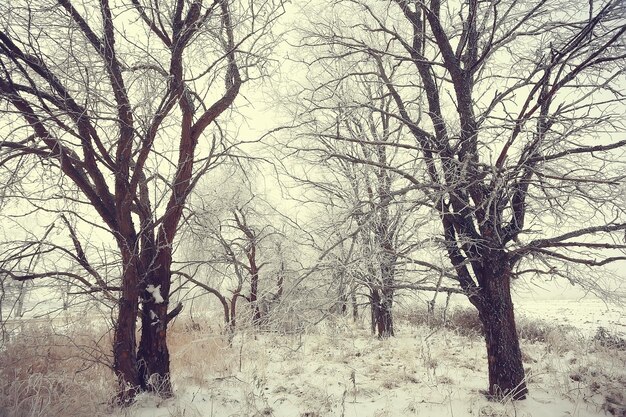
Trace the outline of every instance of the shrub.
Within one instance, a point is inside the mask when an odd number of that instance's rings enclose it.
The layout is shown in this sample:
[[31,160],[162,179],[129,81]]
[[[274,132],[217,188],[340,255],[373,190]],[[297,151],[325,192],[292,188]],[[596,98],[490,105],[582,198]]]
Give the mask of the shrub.
[[597,343],[601,346],[611,349],[626,350],[626,339],[611,333],[603,327],[598,327],[595,335],[592,340]]

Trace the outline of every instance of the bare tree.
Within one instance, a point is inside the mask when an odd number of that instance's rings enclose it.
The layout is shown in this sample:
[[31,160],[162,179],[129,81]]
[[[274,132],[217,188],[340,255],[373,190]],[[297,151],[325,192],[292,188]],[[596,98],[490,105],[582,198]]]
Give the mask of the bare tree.
[[[2,166],[13,166],[13,171],[28,170],[28,164],[43,162],[42,169],[55,171],[67,179],[62,188],[77,190],[81,205],[91,208],[116,242],[121,263],[120,295],[113,350],[115,371],[120,382],[120,399],[126,403],[141,389],[157,389],[164,395],[170,395],[169,354],[166,342],[171,274],[174,243],[187,198],[199,178],[234,147],[217,127],[216,120],[231,108],[244,82],[264,75],[272,24],[283,11],[280,2],[249,3],[217,0],[212,2],[174,0],[167,2],[132,0],[124,3],[23,0],[0,5],[0,95],[5,136],[0,145]],[[141,340],[137,348],[135,336],[137,315],[141,317]],[[28,270],[14,273],[22,279],[30,278]]]
[[[324,214],[313,230],[321,239],[320,252],[335,246],[325,263],[335,278],[339,295],[337,301],[345,307],[348,295],[358,289],[365,292],[371,311],[372,331],[382,338],[394,336],[393,307],[396,288],[409,289],[403,279],[411,276],[414,285],[428,281],[444,269],[426,261],[418,261],[411,256],[420,245],[418,234],[419,225],[425,223],[424,212],[419,209],[427,203],[415,187],[407,187],[405,177],[418,181],[414,176],[419,170],[420,160],[402,151],[407,128],[393,116],[394,100],[375,74],[365,65],[356,62],[351,65],[350,76],[330,80],[326,85],[314,86],[290,105],[301,123],[285,148],[292,159],[306,164],[303,173],[291,168],[290,176],[309,191],[301,199],[323,207]],[[336,76],[337,71],[329,68],[329,73],[317,78],[321,80]],[[423,271],[416,271],[416,265],[423,267]]]
[[528,274],[563,276],[600,293],[603,285],[580,279],[562,265],[600,266],[626,259],[620,237],[626,228],[625,210],[618,197],[623,190],[625,140],[615,137],[623,128],[624,97],[619,86],[624,82],[624,2],[610,0],[594,3],[589,15],[570,2],[539,1],[535,2],[503,1],[416,2],[400,0],[379,2],[355,1],[330,1],[312,15],[312,27],[301,44],[314,59],[308,62],[311,73],[310,107],[321,112],[333,107],[325,93],[337,90],[346,80],[374,74],[395,103],[389,109],[372,103],[360,104],[400,121],[410,133],[402,144],[388,144],[376,139],[373,144],[400,148],[421,161],[419,174],[398,165],[352,156],[350,162],[383,168],[402,175],[408,188],[423,192],[439,224],[441,246],[452,265],[457,283],[476,309],[484,326],[489,366],[489,393],[494,396],[510,395],[517,400],[525,398],[527,389],[511,299],[511,279]]
[[223,305],[227,331],[233,336],[238,318],[238,302],[241,297],[246,301],[250,312],[249,321],[256,326],[266,323],[265,315],[270,304],[278,301],[282,294],[286,259],[282,257],[280,224],[285,218],[259,194],[252,190],[254,181],[249,178],[251,168],[239,166],[226,166],[225,181],[206,181],[196,189],[189,205],[189,212],[184,230],[186,245],[184,245],[185,259],[180,261],[180,274],[203,290],[216,296]]

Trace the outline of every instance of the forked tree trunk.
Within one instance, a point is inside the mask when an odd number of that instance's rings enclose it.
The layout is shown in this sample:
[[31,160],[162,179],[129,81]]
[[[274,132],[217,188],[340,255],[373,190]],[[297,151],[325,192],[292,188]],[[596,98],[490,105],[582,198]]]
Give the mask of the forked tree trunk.
[[489,392],[490,396],[498,399],[509,394],[513,399],[520,400],[525,398],[528,392],[526,384],[519,339],[516,330],[513,304],[510,290],[511,270],[506,262],[490,262],[484,270],[485,274],[481,288],[481,301],[478,305],[479,316],[484,327],[488,358]]

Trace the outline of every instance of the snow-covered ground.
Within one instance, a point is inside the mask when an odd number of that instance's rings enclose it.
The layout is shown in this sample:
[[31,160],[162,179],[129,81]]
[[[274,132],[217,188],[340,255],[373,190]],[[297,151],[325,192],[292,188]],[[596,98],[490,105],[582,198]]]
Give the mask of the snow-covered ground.
[[[315,326],[306,327],[303,333],[286,335],[240,328],[230,347],[220,333],[214,315],[208,313],[204,319],[195,318],[201,329],[190,326],[183,314],[174,325],[169,336],[175,392],[175,398],[167,400],[143,394],[131,408],[113,410],[101,402],[89,405],[97,411],[93,416],[126,417],[263,417],[323,417],[448,416],[454,417],[487,416],[571,417],[626,416],[626,351],[602,346],[593,340],[598,327],[604,327],[614,336],[626,334],[626,311],[621,307],[590,298],[552,300],[518,296],[515,300],[516,313],[520,326],[537,325],[539,319],[545,328],[543,342],[522,340],[523,357],[531,396],[525,401],[491,402],[484,397],[487,386],[487,363],[484,342],[481,336],[464,336],[449,328],[425,326],[411,318],[412,305],[398,305],[397,337],[382,341],[370,335],[366,320],[356,324],[347,318],[332,317]],[[56,326],[86,325],[87,314],[73,321],[61,315],[47,323]],[[452,298],[451,309],[468,306],[461,297]],[[91,326],[103,322],[101,315]],[[34,320],[39,327],[44,318]],[[103,391],[97,398],[107,397]],[[104,379],[111,379],[105,371]]]
[[526,317],[530,319],[539,319],[555,324],[568,325],[580,330],[586,334],[594,335],[598,327],[602,327],[616,334],[626,334],[626,307],[609,304],[597,298],[583,298],[578,299],[536,300],[528,299],[518,300],[516,304],[516,314],[520,317]]
[[[600,326],[615,334],[626,335],[626,306],[610,303],[593,296],[560,298],[556,299],[550,298],[537,298],[530,294],[514,294],[515,314],[518,319],[539,320],[543,321],[550,325],[572,327],[587,336],[593,336]],[[451,299],[450,308],[473,308],[464,296],[458,295]]]
[[[342,319],[333,319],[300,335],[240,333],[229,348],[221,338],[200,332],[189,332],[174,342],[172,357],[176,398],[164,401],[149,395],[142,396],[135,406],[112,415],[137,417],[202,416],[348,417],[419,416],[530,416],[534,417],[587,416],[605,416],[609,410],[620,417],[626,415],[626,352],[602,347],[575,331],[565,332],[555,329],[545,343],[521,342],[531,395],[528,400],[517,402],[490,402],[483,394],[487,386],[486,356],[484,343],[480,337],[466,337],[444,328],[435,329],[402,321],[398,323],[398,337],[383,341],[371,336],[366,326],[353,324]],[[529,314],[543,307],[544,313],[537,315],[546,321],[569,312],[569,302],[562,305],[543,302],[529,308]],[[571,315],[570,319],[604,325],[593,313],[603,317],[608,315],[590,306],[589,313]],[[520,306],[520,315],[526,314]]]

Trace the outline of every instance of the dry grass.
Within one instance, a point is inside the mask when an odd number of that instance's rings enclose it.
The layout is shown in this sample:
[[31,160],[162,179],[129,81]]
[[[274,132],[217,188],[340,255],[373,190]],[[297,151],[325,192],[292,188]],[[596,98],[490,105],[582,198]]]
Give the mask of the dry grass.
[[593,339],[594,342],[603,347],[617,350],[626,351],[626,339],[615,334],[613,334],[608,330],[603,327],[599,327]]
[[480,337],[483,333],[483,327],[476,310],[468,308],[455,308],[450,310],[444,315],[443,309],[437,309],[432,313],[428,312],[426,308],[417,308],[407,312],[400,312],[395,316],[401,320],[405,320],[413,325],[418,326],[425,326],[433,328],[444,328],[452,330],[461,335],[469,337]]
[[211,331],[200,326],[194,325],[185,320],[178,320],[173,323],[168,331],[168,345],[170,352],[172,375],[176,378],[174,382],[188,382],[198,385],[206,382],[208,376],[215,377],[223,377],[231,374],[236,365],[235,350],[229,346],[227,337]]
[[[35,324],[24,324],[16,337],[4,346],[0,346],[0,417],[96,417],[108,415],[111,410],[111,401],[115,396],[116,385],[112,370],[106,365],[111,363],[111,339],[109,334],[99,336],[93,328],[74,323],[61,327],[39,322]],[[172,372],[175,386],[205,385],[209,379],[216,379],[229,376],[237,372],[242,354],[244,359],[259,352],[253,352],[255,344],[229,346],[227,338],[215,330],[199,326],[186,318],[173,323],[168,333]],[[262,367],[262,361],[254,361],[255,365]]]
[[48,417],[87,416],[91,417],[104,415],[108,400],[113,397],[114,388],[111,371],[99,361],[106,361],[105,350],[101,347],[109,342],[102,339],[98,340],[90,329],[85,329],[75,326],[62,332],[55,330],[49,324],[41,325],[26,325],[16,338],[4,346],[0,354],[0,415],[8,417]]
[[621,417],[626,417],[626,356],[625,352],[609,348],[597,348],[593,342],[585,347],[581,346],[577,351],[571,353],[571,357],[557,364],[553,358],[536,366],[545,368],[546,380],[554,379],[549,383],[565,397],[570,398],[573,402],[580,401],[593,404],[598,408],[605,410],[608,414]]

